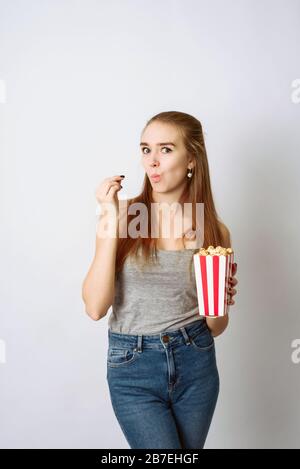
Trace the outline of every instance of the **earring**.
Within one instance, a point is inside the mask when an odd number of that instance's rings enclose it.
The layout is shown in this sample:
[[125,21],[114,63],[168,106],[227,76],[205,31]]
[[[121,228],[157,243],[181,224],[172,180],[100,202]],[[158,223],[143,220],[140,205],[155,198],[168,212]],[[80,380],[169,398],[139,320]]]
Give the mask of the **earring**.
[[187,177],[191,178],[193,173],[191,168],[189,168],[189,172],[187,173]]

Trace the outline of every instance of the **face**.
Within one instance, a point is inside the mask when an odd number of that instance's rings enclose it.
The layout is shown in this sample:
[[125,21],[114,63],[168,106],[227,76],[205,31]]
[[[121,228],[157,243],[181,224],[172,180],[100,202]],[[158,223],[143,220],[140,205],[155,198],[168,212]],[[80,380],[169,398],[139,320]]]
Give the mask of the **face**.
[[[186,150],[183,144],[182,138],[178,130],[173,126],[165,123],[153,122],[147,126],[142,135],[140,144],[142,163],[145,171],[148,176],[154,191],[161,193],[169,192],[178,189],[181,185],[185,185],[187,180],[187,174],[188,168],[192,168],[193,164],[188,158]],[[159,174],[158,178],[151,178],[155,174]]]

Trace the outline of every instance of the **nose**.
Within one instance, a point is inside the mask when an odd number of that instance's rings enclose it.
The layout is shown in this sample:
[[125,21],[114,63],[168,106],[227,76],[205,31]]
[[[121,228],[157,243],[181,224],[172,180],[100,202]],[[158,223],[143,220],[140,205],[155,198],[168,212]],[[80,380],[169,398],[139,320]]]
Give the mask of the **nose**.
[[156,156],[152,157],[152,158],[150,162],[150,166],[152,167],[156,167],[160,165],[158,158]]

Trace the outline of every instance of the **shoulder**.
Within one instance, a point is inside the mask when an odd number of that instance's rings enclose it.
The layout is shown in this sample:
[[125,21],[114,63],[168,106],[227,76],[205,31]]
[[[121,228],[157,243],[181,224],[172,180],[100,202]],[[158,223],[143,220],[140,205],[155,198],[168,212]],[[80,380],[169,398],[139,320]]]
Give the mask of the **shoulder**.
[[219,221],[219,228],[223,239],[224,247],[226,248],[231,247],[231,236],[230,232],[228,228],[224,223]]

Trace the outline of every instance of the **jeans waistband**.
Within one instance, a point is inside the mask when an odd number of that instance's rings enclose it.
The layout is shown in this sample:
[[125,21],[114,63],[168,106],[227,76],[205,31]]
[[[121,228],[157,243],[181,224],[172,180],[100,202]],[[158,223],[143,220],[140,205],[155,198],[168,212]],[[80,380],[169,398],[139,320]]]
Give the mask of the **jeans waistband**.
[[127,334],[112,332],[109,328],[108,331],[109,346],[120,347],[133,347],[140,351],[144,348],[158,348],[167,347],[171,345],[183,343],[188,343],[190,338],[192,338],[204,329],[208,329],[205,319],[201,318],[187,325],[171,331],[164,331],[157,334],[150,335],[142,334]]

